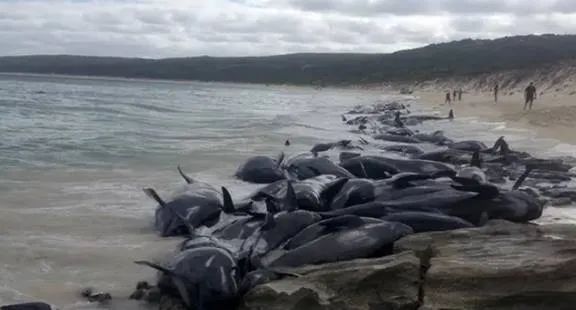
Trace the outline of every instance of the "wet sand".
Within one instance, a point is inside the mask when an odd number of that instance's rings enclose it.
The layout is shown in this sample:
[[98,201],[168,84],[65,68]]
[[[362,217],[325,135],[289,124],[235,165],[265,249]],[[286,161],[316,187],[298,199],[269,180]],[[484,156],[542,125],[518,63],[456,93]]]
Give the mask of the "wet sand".
[[450,105],[444,104],[445,91],[435,91],[426,90],[414,92],[414,95],[420,98],[423,103],[447,113],[453,107],[456,116],[475,117],[490,121],[504,121],[511,127],[526,129],[534,132],[540,138],[553,138],[565,143],[576,144],[576,131],[574,127],[576,120],[576,96],[572,92],[554,93],[547,93],[539,96],[534,103],[532,111],[523,111],[524,102],[521,93],[500,95],[498,103],[494,103],[493,94],[489,92],[480,92],[464,93],[461,101],[454,102]]

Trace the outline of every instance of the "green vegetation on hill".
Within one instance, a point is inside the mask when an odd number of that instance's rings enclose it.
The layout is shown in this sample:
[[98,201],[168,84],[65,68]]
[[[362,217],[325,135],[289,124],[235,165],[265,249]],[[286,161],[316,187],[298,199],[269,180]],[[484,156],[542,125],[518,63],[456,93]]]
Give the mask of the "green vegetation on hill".
[[503,70],[518,69],[549,64],[573,59],[576,55],[576,35],[512,36],[494,40],[464,40],[447,43],[429,45],[425,47],[388,54],[296,54],[261,57],[203,57],[156,59],[97,57],[57,55],[0,57],[0,72],[10,72],[144,78],[211,81],[262,83],[313,84],[352,84],[388,81],[417,80],[429,79],[457,75],[472,75]]

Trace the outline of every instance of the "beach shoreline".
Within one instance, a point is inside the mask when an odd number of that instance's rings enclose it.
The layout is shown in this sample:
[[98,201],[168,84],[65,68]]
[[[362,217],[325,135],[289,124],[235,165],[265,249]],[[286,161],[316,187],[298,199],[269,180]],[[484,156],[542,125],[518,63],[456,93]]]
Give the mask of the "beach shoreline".
[[429,107],[443,111],[447,114],[450,109],[454,109],[456,117],[477,117],[488,121],[505,122],[508,126],[528,130],[534,133],[537,137],[555,139],[563,143],[576,144],[576,137],[573,133],[572,127],[576,116],[576,98],[567,94],[544,94],[534,102],[533,111],[523,111],[524,100],[520,94],[501,94],[497,103],[495,103],[492,92],[481,92],[477,91],[464,93],[461,101],[454,101],[450,104],[444,103],[445,91],[420,90],[413,93],[421,103]]

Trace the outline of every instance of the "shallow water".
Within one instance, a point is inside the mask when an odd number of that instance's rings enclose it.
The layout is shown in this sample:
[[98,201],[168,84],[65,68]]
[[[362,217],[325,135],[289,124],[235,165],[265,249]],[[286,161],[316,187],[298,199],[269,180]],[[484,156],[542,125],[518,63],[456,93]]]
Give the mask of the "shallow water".
[[[175,169],[179,163],[190,175],[218,186],[228,186],[237,198],[255,187],[233,179],[232,174],[243,160],[254,155],[275,155],[282,151],[294,152],[310,150],[311,144],[355,137],[340,121],[340,115],[353,106],[392,98],[376,91],[366,91],[229,84],[33,76],[0,75],[0,249],[0,304],[33,300],[44,300],[66,309],[91,309],[76,296],[83,287],[91,286],[112,293],[116,298],[115,309],[138,309],[142,307],[124,300],[137,281],[153,278],[155,272],[133,264],[134,260],[159,258],[173,250],[176,240],[157,238],[150,227],[155,204],[145,197],[140,189],[151,186],[165,194],[183,183]],[[505,134],[513,147],[547,156],[575,155],[575,146],[562,145],[552,140],[537,140],[529,132],[507,128],[504,124],[488,123],[470,118],[428,123],[419,128],[425,131],[443,130],[454,139],[480,139],[488,143]],[[571,209],[562,209],[562,213],[548,212],[546,220],[575,220],[576,216]],[[283,145],[288,137],[292,143],[288,150]],[[416,102],[413,111],[421,110]]]

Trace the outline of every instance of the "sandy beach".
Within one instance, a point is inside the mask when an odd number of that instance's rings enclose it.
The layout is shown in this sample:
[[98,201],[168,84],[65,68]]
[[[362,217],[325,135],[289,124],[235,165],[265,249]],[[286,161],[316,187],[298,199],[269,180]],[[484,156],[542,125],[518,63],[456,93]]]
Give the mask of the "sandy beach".
[[421,90],[414,93],[422,102],[446,112],[453,108],[457,116],[475,116],[487,120],[507,122],[510,126],[532,130],[538,136],[544,138],[553,138],[569,144],[576,144],[576,136],[573,125],[576,120],[576,97],[568,91],[562,91],[545,93],[538,97],[534,104],[532,111],[523,111],[524,100],[520,92],[514,93],[500,94],[498,102],[494,103],[493,95],[490,91],[481,92],[477,91],[464,93],[461,101],[453,102],[450,106],[444,103],[445,95],[444,91]]

